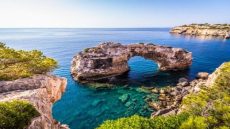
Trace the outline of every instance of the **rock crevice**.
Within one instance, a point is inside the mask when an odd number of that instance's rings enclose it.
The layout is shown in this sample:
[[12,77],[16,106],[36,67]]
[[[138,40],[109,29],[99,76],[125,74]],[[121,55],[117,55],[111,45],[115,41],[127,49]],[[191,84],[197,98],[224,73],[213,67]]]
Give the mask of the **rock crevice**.
[[158,65],[159,69],[163,71],[170,70],[179,70],[188,68],[192,62],[192,53],[180,48],[174,48],[170,47],[151,44],[142,44],[144,43],[137,44],[123,45],[119,43],[107,42],[101,44],[96,47],[86,49],[82,52],[81,52],[74,56],[71,67],[71,73],[74,79],[80,81],[88,81],[97,80],[114,76],[121,75],[129,70],[128,61],[131,57],[137,56],[141,56],[148,59],[155,61]]

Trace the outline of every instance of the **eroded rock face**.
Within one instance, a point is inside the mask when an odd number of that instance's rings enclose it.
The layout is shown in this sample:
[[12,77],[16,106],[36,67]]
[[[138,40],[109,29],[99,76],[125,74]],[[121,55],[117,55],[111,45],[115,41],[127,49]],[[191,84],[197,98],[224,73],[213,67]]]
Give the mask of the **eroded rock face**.
[[35,75],[35,76],[28,78],[20,79],[13,81],[0,81],[0,101],[9,101],[15,99],[20,99],[27,100],[32,104],[34,105],[37,110],[40,114],[40,116],[33,119],[31,123],[28,127],[28,129],[68,129],[67,125],[62,125],[52,118],[52,113],[51,109],[54,102],[60,99],[66,88],[67,82],[68,81],[64,78],[46,75]]
[[147,59],[154,60],[158,65],[160,70],[164,71],[169,70],[179,70],[187,68],[191,65],[192,61],[192,56],[191,52],[187,52],[186,50],[179,48],[174,48],[166,46],[162,46],[151,44],[137,44],[123,45],[119,43],[107,42],[101,44],[96,47],[87,49],[84,51],[79,53],[73,58],[71,68],[71,72],[74,79],[80,81],[88,81],[97,80],[114,76],[121,75],[129,70],[128,61],[131,57],[136,56],[141,56]]
[[[170,32],[171,33],[176,34],[189,35],[198,37],[206,39],[208,39],[208,37],[216,37],[220,38],[229,39],[230,37],[230,24],[192,24],[190,25],[186,25],[174,27]],[[207,37],[204,37],[205,36]]]

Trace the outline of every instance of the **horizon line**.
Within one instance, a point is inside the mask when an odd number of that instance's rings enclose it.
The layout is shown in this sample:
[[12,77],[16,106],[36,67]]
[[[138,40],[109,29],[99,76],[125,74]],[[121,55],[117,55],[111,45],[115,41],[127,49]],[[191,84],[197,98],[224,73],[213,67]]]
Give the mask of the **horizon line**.
[[146,29],[157,28],[162,29],[160,28],[164,29],[169,28],[173,28],[171,27],[0,27],[0,29]]

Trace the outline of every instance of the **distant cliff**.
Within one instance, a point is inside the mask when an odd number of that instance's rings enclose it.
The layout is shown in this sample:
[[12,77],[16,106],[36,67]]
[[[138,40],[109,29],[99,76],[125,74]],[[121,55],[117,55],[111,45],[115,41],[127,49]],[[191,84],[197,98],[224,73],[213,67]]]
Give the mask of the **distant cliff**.
[[170,33],[175,34],[187,35],[196,36],[201,36],[216,37],[220,38],[229,39],[230,37],[230,24],[192,24],[188,25],[184,25],[175,27],[171,29]]
[[51,108],[53,103],[61,98],[62,95],[66,88],[67,82],[68,81],[64,78],[54,76],[46,75],[34,75],[34,76],[27,78],[19,79],[12,81],[0,81],[0,102],[4,102],[14,100],[25,100],[29,101],[32,105],[34,105],[36,109],[39,113],[40,115],[32,120],[30,126],[29,124],[28,129],[64,129],[68,128],[67,126],[63,125],[62,125],[52,118]]

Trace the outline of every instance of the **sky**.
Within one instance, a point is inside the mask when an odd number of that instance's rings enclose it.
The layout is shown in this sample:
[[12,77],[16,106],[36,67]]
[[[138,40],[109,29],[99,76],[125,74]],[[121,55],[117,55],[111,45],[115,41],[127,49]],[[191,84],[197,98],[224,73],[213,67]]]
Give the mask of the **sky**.
[[230,23],[230,0],[0,0],[0,28],[129,28],[136,27],[134,28],[157,27],[170,27],[184,24],[197,23]]

